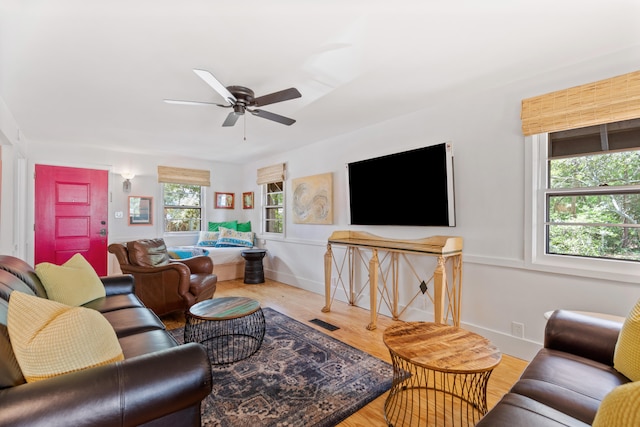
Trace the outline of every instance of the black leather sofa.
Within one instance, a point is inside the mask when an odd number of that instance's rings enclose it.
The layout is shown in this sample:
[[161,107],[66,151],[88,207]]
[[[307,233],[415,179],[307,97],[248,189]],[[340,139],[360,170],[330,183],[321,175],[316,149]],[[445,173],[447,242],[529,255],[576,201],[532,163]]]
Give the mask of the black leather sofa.
[[553,313],[547,323],[545,331],[544,348],[540,350],[525,370],[518,381],[512,388],[486,416],[478,423],[476,427],[526,427],[591,426],[601,401],[607,394],[617,386],[631,381],[613,368],[613,357],[622,323],[598,318],[569,311],[559,310]]
[[115,331],[124,354],[124,361],[78,371],[31,383],[26,383],[13,353],[6,325],[9,295],[15,290],[45,298],[46,292],[32,267],[20,259],[8,256],[0,256],[0,426],[7,426],[158,426],[201,426],[200,401],[210,393],[212,385],[210,366],[205,349],[199,344],[178,345],[155,314],[144,306],[135,295],[133,277],[126,275],[101,278],[106,290],[106,297],[96,299],[84,305],[103,314]]

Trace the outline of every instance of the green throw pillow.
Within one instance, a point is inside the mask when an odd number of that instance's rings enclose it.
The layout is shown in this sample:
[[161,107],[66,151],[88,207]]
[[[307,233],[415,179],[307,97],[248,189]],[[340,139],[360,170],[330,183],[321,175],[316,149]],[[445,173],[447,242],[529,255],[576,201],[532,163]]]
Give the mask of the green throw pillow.
[[247,221],[249,222],[242,223],[238,223],[237,226],[237,231],[242,232],[248,232],[252,231],[251,228],[251,221]]
[[219,228],[222,227],[233,230],[237,230],[238,224],[237,220],[233,220],[235,221],[219,222],[209,222],[208,225],[208,231],[219,231]]

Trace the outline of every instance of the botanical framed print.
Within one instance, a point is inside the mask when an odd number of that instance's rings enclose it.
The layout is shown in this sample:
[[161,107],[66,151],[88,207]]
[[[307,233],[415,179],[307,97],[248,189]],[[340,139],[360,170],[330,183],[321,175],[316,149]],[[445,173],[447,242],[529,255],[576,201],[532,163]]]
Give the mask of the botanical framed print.
[[152,203],[153,197],[129,196],[129,225],[153,225]]
[[243,209],[253,209],[254,207],[254,192],[244,192],[242,195]]
[[220,209],[234,209],[234,204],[235,198],[234,193],[219,192],[215,192],[215,208]]

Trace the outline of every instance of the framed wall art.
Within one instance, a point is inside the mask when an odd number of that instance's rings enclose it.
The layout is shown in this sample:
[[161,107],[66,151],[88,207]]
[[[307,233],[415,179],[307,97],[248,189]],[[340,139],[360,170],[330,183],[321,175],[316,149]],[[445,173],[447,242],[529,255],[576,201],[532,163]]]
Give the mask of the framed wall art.
[[234,193],[219,192],[215,192],[215,209],[234,209],[234,204],[235,198]]
[[323,174],[293,179],[293,222],[300,224],[333,224],[332,189],[332,172]]
[[243,208],[244,209],[253,209],[254,207],[254,192],[245,192],[242,194]]
[[152,225],[153,223],[152,205],[153,197],[129,196],[129,225]]

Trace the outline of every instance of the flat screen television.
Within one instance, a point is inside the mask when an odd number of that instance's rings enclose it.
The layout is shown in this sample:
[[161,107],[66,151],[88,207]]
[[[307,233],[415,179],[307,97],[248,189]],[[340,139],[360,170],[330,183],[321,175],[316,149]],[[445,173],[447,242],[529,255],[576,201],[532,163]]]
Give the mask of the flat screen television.
[[449,142],[355,162],[347,164],[348,202],[350,224],[359,225],[444,226],[455,226],[455,215],[453,153],[452,144]]

